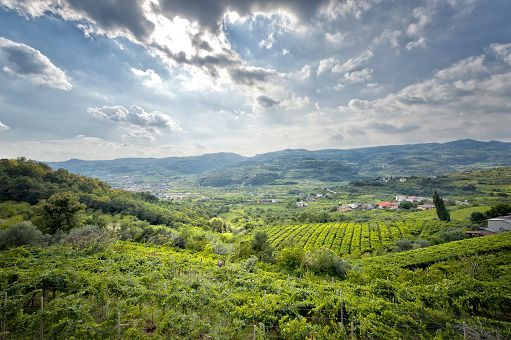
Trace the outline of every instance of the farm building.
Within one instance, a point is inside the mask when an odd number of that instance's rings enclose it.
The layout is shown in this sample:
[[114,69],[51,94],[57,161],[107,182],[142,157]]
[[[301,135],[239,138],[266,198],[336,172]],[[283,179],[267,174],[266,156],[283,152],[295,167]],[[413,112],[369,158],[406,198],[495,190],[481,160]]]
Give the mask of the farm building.
[[503,216],[490,219],[487,220],[488,225],[487,229],[491,231],[496,232],[510,231],[511,229],[511,215],[507,215],[509,216]]

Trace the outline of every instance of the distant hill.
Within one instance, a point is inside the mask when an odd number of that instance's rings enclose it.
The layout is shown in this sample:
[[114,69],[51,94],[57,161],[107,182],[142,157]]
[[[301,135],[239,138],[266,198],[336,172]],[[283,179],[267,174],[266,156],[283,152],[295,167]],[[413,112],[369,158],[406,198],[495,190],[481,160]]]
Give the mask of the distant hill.
[[140,182],[160,182],[188,178],[201,185],[212,186],[282,184],[310,180],[330,182],[339,182],[362,178],[372,178],[380,176],[440,175],[456,171],[503,166],[511,166],[511,143],[495,141],[485,142],[467,139],[450,142],[384,146],[344,150],[334,149],[311,151],[300,149],[291,149],[257,155],[253,157],[245,157],[231,153],[219,153],[193,157],[149,158],[131,158],[106,161],[89,161],[71,160],[64,162],[46,163],[55,168],[64,168],[83,175],[96,177],[110,182],[120,176],[128,176]]
[[181,178],[199,174],[243,161],[246,158],[234,153],[215,153],[198,156],[182,157],[152,158],[125,158],[110,160],[94,160],[90,161],[74,159],[62,162],[47,162],[48,165],[55,169],[59,168],[63,168],[75,173],[90,177],[95,177],[112,183],[117,181],[121,176],[129,176],[139,182],[166,182]]

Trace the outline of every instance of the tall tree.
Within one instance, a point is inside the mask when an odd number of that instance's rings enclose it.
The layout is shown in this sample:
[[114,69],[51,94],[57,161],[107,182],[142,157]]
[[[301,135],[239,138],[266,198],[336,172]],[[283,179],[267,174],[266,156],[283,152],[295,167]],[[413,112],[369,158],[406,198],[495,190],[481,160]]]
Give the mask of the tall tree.
[[435,189],[435,191],[433,195],[433,202],[435,206],[437,215],[440,220],[449,222],[450,220],[450,215],[448,211],[445,206],[445,204],[443,200],[439,195]]
[[78,198],[75,194],[68,192],[64,192],[62,193],[55,193],[46,200],[39,202],[37,207],[38,215],[35,221],[42,231],[51,234],[55,234],[57,231],[68,232],[72,229],[81,225],[81,213],[85,210],[85,205],[79,202]]

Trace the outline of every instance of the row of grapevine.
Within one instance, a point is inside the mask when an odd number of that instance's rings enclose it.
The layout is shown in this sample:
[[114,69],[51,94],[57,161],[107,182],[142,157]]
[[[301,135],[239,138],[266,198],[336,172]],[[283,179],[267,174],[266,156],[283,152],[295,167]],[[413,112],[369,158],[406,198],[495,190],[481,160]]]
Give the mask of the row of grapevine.
[[352,255],[356,256],[371,253],[380,253],[392,249],[395,245],[396,240],[412,235],[416,236],[419,235],[424,227],[424,222],[408,220],[406,221],[386,223],[382,222],[358,223],[349,222],[341,223],[329,223],[275,226],[268,228],[267,231],[272,247],[280,248],[291,245],[301,247],[307,251],[324,247],[328,248],[341,255]]

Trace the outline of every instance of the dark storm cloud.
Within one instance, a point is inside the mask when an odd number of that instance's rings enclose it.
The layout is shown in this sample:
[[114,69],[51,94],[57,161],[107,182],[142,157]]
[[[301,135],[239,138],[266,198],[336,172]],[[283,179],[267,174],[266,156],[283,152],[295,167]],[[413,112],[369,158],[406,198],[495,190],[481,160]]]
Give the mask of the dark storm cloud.
[[205,27],[212,32],[218,31],[223,14],[229,10],[234,11],[242,15],[246,15],[253,11],[268,11],[278,9],[285,9],[290,11],[303,20],[308,20],[315,14],[320,6],[328,2],[327,0],[293,0],[275,1],[261,0],[257,1],[245,0],[198,0],[194,1],[180,0],[160,0],[158,4],[152,5],[155,11],[171,17],[180,16],[199,23],[203,27]]
[[66,0],[70,7],[78,12],[82,12],[87,17],[96,23],[96,25],[106,31],[121,29],[125,29],[138,39],[144,41],[151,34],[154,29],[154,24],[145,17],[140,1],[136,0],[108,0],[104,1],[90,0]]

